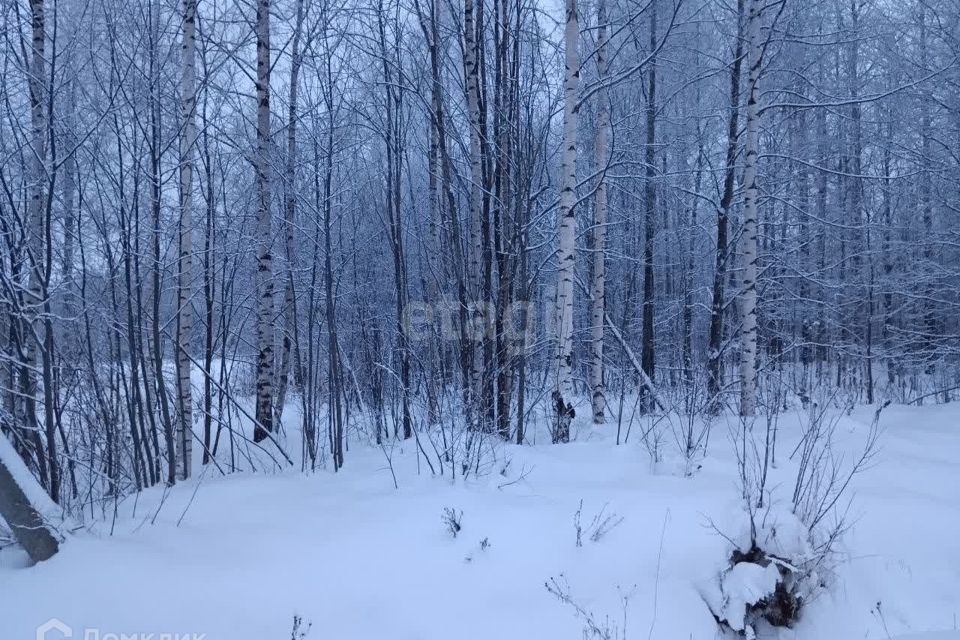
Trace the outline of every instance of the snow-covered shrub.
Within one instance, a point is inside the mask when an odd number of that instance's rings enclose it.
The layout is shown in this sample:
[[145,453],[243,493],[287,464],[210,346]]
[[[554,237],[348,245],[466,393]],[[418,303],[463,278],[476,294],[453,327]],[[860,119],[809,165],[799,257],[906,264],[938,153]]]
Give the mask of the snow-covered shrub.
[[[732,438],[737,456],[742,501],[746,523],[738,536],[727,538],[732,548],[714,582],[701,592],[718,623],[748,638],[755,637],[757,625],[790,626],[798,619],[805,601],[826,585],[835,560],[839,541],[847,526],[842,511],[838,509],[854,476],[865,469],[876,451],[879,419],[883,407],[877,410],[859,454],[848,460],[838,451],[835,435],[842,413],[827,410],[833,403],[821,397],[820,402],[811,402],[802,425],[801,441],[789,457],[797,463],[791,499],[777,502],[767,483],[775,460],[776,433],[780,403],[776,402],[766,406],[764,420],[742,417]],[[762,435],[754,433],[758,424],[766,425]]]
[[760,519],[731,541],[733,548],[724,568],[719,572],[712,583],[701,590],[703,596],[718,623],[748,638],[754,638],[758,625],[766,624],[776,627],[791,626],[797,619],[803,604],[821,584],[817,571],[816,555],[807,527],[788,509],[765,509]]

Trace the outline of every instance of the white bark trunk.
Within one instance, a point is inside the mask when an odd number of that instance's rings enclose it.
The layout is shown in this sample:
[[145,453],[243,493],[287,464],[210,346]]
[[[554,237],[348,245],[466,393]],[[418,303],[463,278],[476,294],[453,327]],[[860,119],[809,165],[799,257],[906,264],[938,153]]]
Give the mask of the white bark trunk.
[[195,139],[196,90],[195,85],[195,46],[196,0],[183,0],[183,30],[181,76],[181,111],[182,123],[180,141],[180,161],[179,165],[180,197],[177,329],[177,380],[179,420],[177,430],[177,447],[182,479],[190,478],[192,467],[192,398],[190,345],[193,315],[190,301],[192,269],[193,150]]
[[[593,266],[591,296],[591,353],[590,384],[592,395],[593,423],[600,424],[604,423],[605,395],[603,368],[605,291],[605,261],[607,210],[607,186],[605,176],[601,175],[595,194],[593,224]],[[610,125],[610,116],[607,89],[601,89],[597,94],[597,119],[594,146],[594,163],[597,170],[601,170],[607,163],[608,130]],[[598,81],[603,83],[607,75],[607,16],[605,0],[598,0],[598,32],[597,65]]]
[[747,22],[748,67],[744,185],[744,217],[740,248],[743,270],[740,298],[742,325],[740,338],[741,342],[741,399],[740,414],[746,416],[753,416],[756,408],[757,304],[757,229],[758,225],[757,182],[758,140],[759,134],[758,85],[762,60],[762,45],[760,31],[760,5],[758,0],[749,0]]
[[[474,0],[464,0],[464,68],[470,129],[470,144],[469,148],[471,173],[469,234],[468,275],[470,289],[469,293],[475,305],[479,300],[481,287],[482,241],[482,217],[483,183],[480,126],[479,70],[476,49],[476,40],[474,14]],[[472,316],[475,310],[471,309],[470,353],[471,363],[470,374],[471,404],[476,404],[481,391],[483,357],[480,338],[483,332],[483,323]],[[479,420],[479,408],[472,407],[467,410]]]
[[568,442],[570,423],[574,415],[572,404],[572,358],[573,304],[576,224],[574,207],[576,203],[577,117],[577,96],[579,77],[579,63],[578,44],[579,30],[577,8],[577,0],[566,0],[564,109],[560,196],[557,288],[554,313],[555,327],[553,364],[555,385],[553,396],[555,416],[554,442]]
[[271,247],[272,227],[269,172],[270,120],[270,0],[257,0],[256,34],[257,38],[257,78],[256,82],[257,116],[256,181],[258,201],[257,228],[257,303],[256,334],[258,354],[256,369],[256,391],[257,395],[255,441],[263,441],[273,431],[274,323],[274,290]]

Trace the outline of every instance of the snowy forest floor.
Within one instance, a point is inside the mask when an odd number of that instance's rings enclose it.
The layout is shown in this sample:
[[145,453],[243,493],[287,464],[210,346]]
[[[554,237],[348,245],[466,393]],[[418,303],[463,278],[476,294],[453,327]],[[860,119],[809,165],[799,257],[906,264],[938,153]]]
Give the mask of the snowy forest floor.
[[[156,488],[121,503],[114,518],[71,536],[54,559],[28,569],[12,547],[0,552],[0,639],[34,639],[37,626],[54,616],[73,628],[73,638],[95,629],[98,634],[205,634],[205,640],[287,640],[295,613],[313,625],[306,639],[574,639],[583,637],[584,621],[544,587],[551,578],[568,587],[574,602],[617,629],[612,638],[681,640],[723,638],[698,590],[721,566],[731,547],[715,528],[734,538],[746,522],[738,499],[737,467],[726,423],[716,424],[702,468],[688,478],[671,442],[664,444],[665,459],[653,468],[636,432],[627,445],[615,446],[615,426],[592,427],[577,419],[576,441],[566,445],[504,446],[491,473],[464,481],[430,476],[418,462],[413,440],[397,446],[392,459],[397,489],[383,450],[354,446],[341,473],[204,475],[167,492]],[[868,470],[854,478],[850,522],[834,577],[819,598],[806,604],[799,624],[778,637],[810,640],[882,638],[959,628],[960,605],[960,404],[922,408],[889,407],[881,419],[880,451]],[[794,470],[788,457],[799,439],[800,417],[789,413],[781,419],[778,464],[772,483],[774,500],[789,500]],[[866,434],[874,410],[861,407],[838,425],[839,443],[854,455]],[[582,548],[576,545],[574,515],[582,501],[581,523],[586,531],[600,510],[624,521],[594,542],[585,531]],[[453,538],[440,518],[445,508],[462,511],[462,530]],[[957,638],[947,632],[923,638]]]

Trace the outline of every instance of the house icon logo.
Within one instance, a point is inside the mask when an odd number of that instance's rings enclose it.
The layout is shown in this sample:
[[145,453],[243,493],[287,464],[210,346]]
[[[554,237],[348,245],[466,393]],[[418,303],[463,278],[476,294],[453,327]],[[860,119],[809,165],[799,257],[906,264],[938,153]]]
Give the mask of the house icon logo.
[[72,638],[73,634],[73,629],[68,625],[62,621],[56,618],[52,618],[36,628],[36,640],[59,640],[59,638]]

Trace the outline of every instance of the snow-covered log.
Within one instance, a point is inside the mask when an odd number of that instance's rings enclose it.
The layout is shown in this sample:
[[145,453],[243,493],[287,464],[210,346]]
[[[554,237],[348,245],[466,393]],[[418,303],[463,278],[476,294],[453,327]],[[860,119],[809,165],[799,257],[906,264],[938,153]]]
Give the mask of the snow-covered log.
[[0,515],[9,526],[15,538],[35,563],[49,559],[58,552],[59,546],[58,539],[48,522],[57,511],[57,507],[38,484],[5,436],[0,435]]

